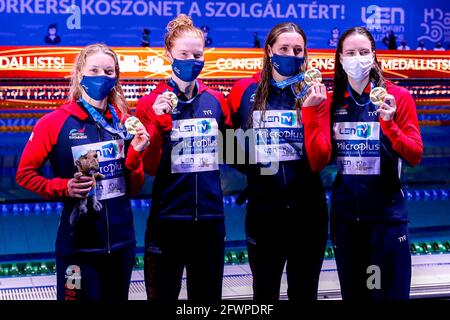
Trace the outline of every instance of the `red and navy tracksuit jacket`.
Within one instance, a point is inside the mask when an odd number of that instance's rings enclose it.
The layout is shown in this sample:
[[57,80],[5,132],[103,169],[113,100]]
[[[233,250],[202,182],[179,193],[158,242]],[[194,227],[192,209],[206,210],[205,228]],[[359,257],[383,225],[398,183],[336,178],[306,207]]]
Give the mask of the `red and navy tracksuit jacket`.
[[[138,192],[144,181],[144,174],[141,154],[129,147],[129,142],[109,133],[98,125],[83,107],[73,100],[41,118],[36,125],[23,152],[16,175],[16,179],[19,185],[49,199],[61,199],[64,205],[57,234],[56,247],[56,255],[66,255],[81,252],[105,253],[124,248],[136,246],[135,235],[130,200],[130,194]],[[69,198],[67,184],[77,170],[74,162],[78,155],[87,150],[93,150],[97,152],[100,165],[100,172],[106,176],[97,182],[96,194],[103,206],[100,212],[90,210],[86,215],[82,215],[73,226],[70,222],[70,215],[74,207],[80,199]],[[50,179],[42,176],[39,172],[48,158],[55,177]],[[105,115],[106,119],[112,119],[109,111]]]
[[358,106],[346,90],[342,104],[332,107],[333,154],[337,164],[338,172],[333,186],[332,209],[335,219],[347,221],[407,221],[407,215],[400,183],[401,163],[402,159],[411,165],[417,165],[421,159],[423,148],[414,102],[412,97],[407,90],[387,81],[386,88],[388,93],[394,96],[396,103],[395,119],[388,121],[383,120],[376,114],[377,107],[369,102],[369,94],[372,86],[369,82],[360,99],[368,102],[366,106]]
[[[351,88],[353,97],[358,100],[358,105],[347,90],[342,103],[335,102],[331,110],[334,160],[336,160],[338,171],[332,188],[331,215],[331,232],[343,300],[401,300],[409,298],[411,278],[411,259],[407,224],[408,218],[400,182],[401,160],[405,160],[411,165],[417,165],[420,161],[423,149],[414,101],[408,91],[387,81],[385,90],[395,98],[396,108],[394,119],[385,122],[375,111],[379,108],[371,103],[369,95],[372,86],[370,82],[359,97]],[[380,287],[372,288],[367,286],[370,266],[378,266],[380,282]]]
[[[266,112],[252,111],[254,99],[260,77],[258,73],[251,78],[240,80],[233,87],[228,97],[228,102],[233,115],[234,128],[241,128],[251,138],[237,136],[240,141],[241,149],[246,155],[246,164],[235,167],[247,175],[247,194],[248,200],[245,227],[249,262],[253,277],[253,289],[254,299],[258,301],[274,301],[279,299],[280,281],[285,265],[287,269],[288,289],[288,299],[295,301],[311,301],[317,299],[317,289],[327,238],[328,216],[325,194],[319,172],[326,164],[331,152],[327,149],[330,145],[321,135],[320,128],[329,126],[329,112],[326,104],[313,107],[304,107],[299,113],[295,108],[295,96],[290,86],[283,89],[270,85]],[[309,243],[306,250],[298,251],[305,243]],[[315,144],[320,146],[311,148]],[[250,126],[254,131],[248,130]]]
[[219,132],[224,132],[226,127],[231,127],[230,115],[223,94],[209,88],[197,79],[196,96],[187,103],[178,98],[178,104],[171,114],[156,115],[153,109],[153,104],[158,96],[166,91],[174,91],[174,87],[170,83],[162,82],[148,95],[139,100],[136,111],[136,115],[142,122],[149,132],[151,141],[150,147],[144,152],[144,170],[155,177],[153,189],[151,215],[160,219],[181,220],[224,220],[223,200],[221,187],[219,167]]
[[[248,148],[256,148],[255,154],[258,159],[254,159],[259,163],[236,167],[246,173],[248,186],[248,212],[276,212],[281,209],[292,208],[305,209],[322,207],[326,212],[326,204],[325,195],[319,172],[326,164],[330,156],[331,148],[328,140],[322,136],[321,128],[329,126],[329,112],[326,104],[315,107],[308,107],[302,108],[301,120],[297,118],[297,113],[294,109],[295,97],[289,85],[282,90],[271,85],[265,114],[259,114],[253,113],[253,128],[258,128],[258,123],[265,122],[264,126],[267,131],[260,134],[279,135],[279,145],[272,145],[270,150],[263,144],[259,146],[258,132],[255,137],[255,146],[246,145],[244,149],[248,156],[249,152]],[[250,114],[253,107],[254,98],[260,77],[259,73],[250,78],[239,80],[233,87],[227,99],[235,128],[249,129]],[[261,169],[264,158],[268,161],[272,152],[278,153],[279,158],[279,169],[272,175],[261,175]]]

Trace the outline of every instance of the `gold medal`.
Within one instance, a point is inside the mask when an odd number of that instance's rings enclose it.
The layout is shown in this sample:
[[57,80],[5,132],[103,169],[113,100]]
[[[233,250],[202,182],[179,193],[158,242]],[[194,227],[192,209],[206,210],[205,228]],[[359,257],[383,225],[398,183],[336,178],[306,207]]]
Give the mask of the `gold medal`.
[[139,119],[136,117],[132,116],[128,118],[127,119],[125,122],[125,126],[129,134],[136,135],[137,133],[136,129],[141,126],[143,126],[143,125]]
[[373,104],[377,106],[379,106],[384,103],[384,98],[387,94],[387,92],[385,88],[381,87],[376,87],[372,89],[370,93],[370,99]]
[[174,93],[170,91],[167,91],[162,94],[164,95],[170,99],[172,105],[172,109],[175,109],[177,107],[178,99],[175,93]]
[[320,71],[320,70],[313,68],[312,69],[308,69],[304,74],[304,80],[306,84],[310,86],[311,85],[315,82],[322,82],[322,75]]

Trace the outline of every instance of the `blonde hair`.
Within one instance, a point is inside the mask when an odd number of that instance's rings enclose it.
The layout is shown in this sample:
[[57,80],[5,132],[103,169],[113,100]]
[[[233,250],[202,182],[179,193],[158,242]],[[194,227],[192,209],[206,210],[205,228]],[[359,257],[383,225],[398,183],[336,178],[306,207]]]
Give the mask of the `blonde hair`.
[[170,21],[166,27],[167,32],[165,36],[165,46],[166,50],[170,52],[170,51],[174,45],[175,40],[182,36],[183,34],[188,33],[193,33],[203,40],[204,44],[204,34],[199,28],[195,27],[191,18],[185,14],[181,14],[177,16],[177,17]]
[[80,84],[80,76],[85,65],[88,57],[97,53],[103,53],[112,57],[115,63],[116,85],[111,91],[108,97],[108,101],[119,109],[122,115],[122,119],[128,112],[129,108],[119,81],[120,76],[119,63],[116,53],[109,47],[103,44],[97,43],[83,48],[76,58],[71,76],[71,81],[69,95],[69,100],[74,101],[78,100],[82,95],[83,90]]

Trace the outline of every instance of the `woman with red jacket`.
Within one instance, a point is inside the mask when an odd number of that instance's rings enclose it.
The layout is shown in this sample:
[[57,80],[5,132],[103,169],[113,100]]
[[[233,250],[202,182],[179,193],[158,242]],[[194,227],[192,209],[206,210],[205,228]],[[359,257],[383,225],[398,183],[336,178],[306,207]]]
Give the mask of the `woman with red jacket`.
[[[237,135],[246,154],[245,164],[237,164],[237,168],[247,175],[247,189],[248,199],[246,221],[246,238],[250,265],[253,276],[254,299],[261,301],[271,301],[279,299],[281,278],[286,264],[288,299],[299,301],[311,301],[317,299],[318,283],[327,240],[328,214],[325,194],[319,172],[326,164],[330,155],[329,138],[323,138],[319,128],[325,128],[329,123],[329,111],[326,102],[326,89],[323,84],[315,82],[309,87],[302,81],[307,64],[306,35],[300,27],[293,23],[281,23],[273,28],[268,35],[264,50],[263,70],[251,78],[238,81],[233,87],[228,97],[228,103],[232,112],[233,124],[236,129],[243,129],[247,136],[242,139]],[[245,138],[250,136],[250,142],[246,145]],[[320,149],[314,145],[323,145]]]
[[[414,101],[409,92],[384,78],[376,57],[374,39],[367,29],[360,27],[354,27],[343,33],[338,43],[335,61],[334,90],[330,96],[332,127],[332,140],[333,158],[336,162],[338,171],[332,189],[331,216],[331,230],[343,300],[391,300],[408,299],[411,279],[411,262],[407,224],[408,220],[400,179],[402,159],[412,166],[419,164],[423,152],[423,148]],[[381,92],[374,104],[369,97],[376,91]],[[329,128],[323,127],[322,139],[329,137]]]
[[[119,81],[119,66],[117,55],[106,45],[94,44],[84,48],[77,57],[72,75],[69,101],[38,121],[22,154],[16,176],[19,185],[49,199],[61,199],[64,205],[58,229],[56,242],[57,300],[127,300],[132,270],[135,263],[135,235],[129,194],[137,193],[143,184],[144,176],[141,152],[146,148],[149,142],[148,134],[142,125],[134,136],[127,132],[121,120],[125,120],[128,109]],[[54,173],[54,178],[43,177],[40,172],[48,158]],[[99,178],[94,181],[94,175]]]

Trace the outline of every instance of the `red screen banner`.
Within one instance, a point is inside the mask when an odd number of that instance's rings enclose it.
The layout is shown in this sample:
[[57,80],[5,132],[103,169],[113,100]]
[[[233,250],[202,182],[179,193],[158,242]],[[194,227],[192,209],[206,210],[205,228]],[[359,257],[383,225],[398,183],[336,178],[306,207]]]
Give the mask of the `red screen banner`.
[[[30,79],[43,78],[60,78],[69,77],[76,57],[82,48],[78,47],[4,47],[0,46],[0,78],[26,78]],[[386,77],[391,78],[450,78],[450,51],[387,51],[377,51],[377,56]],[[241,78],[248,77],[261,69],[263,62],[263,49],[243,48],[205,48],[205,66],[199,78],[210,79]],[[164,48],[115,47],[114,50],[119,56],[122,79],[155,79],[168,78],[171,73],[171,67],[169,62],[166,58]],[[309,57],[309,67],[321,69],[324,78],[333,78],[335,50],[309,49],[308,53]]]

